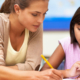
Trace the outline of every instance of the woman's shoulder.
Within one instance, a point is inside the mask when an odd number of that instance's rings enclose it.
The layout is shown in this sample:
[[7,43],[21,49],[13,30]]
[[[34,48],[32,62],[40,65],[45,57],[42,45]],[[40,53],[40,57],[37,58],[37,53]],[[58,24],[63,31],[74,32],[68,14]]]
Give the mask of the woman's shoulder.
[[0,14],[0,33],[3,34],[4,32],[7,33],[5,32],[9,30],[9,14],[1,13]]
[[[4,13],[0,13],[0,20],[7,22],[9,21],[9,14]],[[0,23],[1,23],[1,22],[0,21]]]
[[9,26],[9,14],[4,13],[0,13],[0,29],[5,28],[3,27],[8,28],[4,26]]

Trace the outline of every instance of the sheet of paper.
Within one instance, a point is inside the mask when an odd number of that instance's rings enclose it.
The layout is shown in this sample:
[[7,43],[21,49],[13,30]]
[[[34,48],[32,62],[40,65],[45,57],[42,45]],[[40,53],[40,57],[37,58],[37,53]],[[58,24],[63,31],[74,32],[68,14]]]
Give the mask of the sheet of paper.
[[62,79],[65,80],[78,80],[76,79]]

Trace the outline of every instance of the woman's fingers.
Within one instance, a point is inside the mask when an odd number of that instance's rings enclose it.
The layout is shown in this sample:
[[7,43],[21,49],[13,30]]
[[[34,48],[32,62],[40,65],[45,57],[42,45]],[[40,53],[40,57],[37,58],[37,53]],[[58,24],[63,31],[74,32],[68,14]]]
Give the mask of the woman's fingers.
[[61,74],[58,70],[53,69],[49,69],[47,70],[43,71],[45,72],[41,71],[43,76],[44,76],[46,80],[61,80],[62,79],[62,75]]
[[55,78],[58,79],[62,79],[63,77],[60,71],[55,69],[53,69],[53,73]]

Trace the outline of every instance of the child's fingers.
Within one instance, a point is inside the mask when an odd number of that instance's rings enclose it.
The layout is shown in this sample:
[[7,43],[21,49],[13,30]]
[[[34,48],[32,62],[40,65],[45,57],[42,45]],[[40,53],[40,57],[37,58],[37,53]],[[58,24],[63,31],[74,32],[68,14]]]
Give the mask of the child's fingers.
[[76,70],[80,70],[80,62],[77,62],[72,66],[76,68]]
[[80,61],[78,61],[75,63],[80,65]]

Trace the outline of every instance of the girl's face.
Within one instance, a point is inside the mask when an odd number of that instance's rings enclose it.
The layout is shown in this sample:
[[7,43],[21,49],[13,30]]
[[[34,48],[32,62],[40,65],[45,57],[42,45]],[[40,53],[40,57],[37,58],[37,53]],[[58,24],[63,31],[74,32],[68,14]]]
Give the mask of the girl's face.
[[48,0],[43,1],[41,0],[37,1],[35,1],[31,3],[29,7],[24,9],[24,10],[19,9],[21,10],[19,10],[18,19],[21,25],[28,29],[29,31],[33,32],[37,31],[37,30],[41,24],[42,24],[45,17],[45,15],[48,9]]
[[74,29],[75,37],[80,47],[80,25],[79,24],[75,24],[74,27]]

